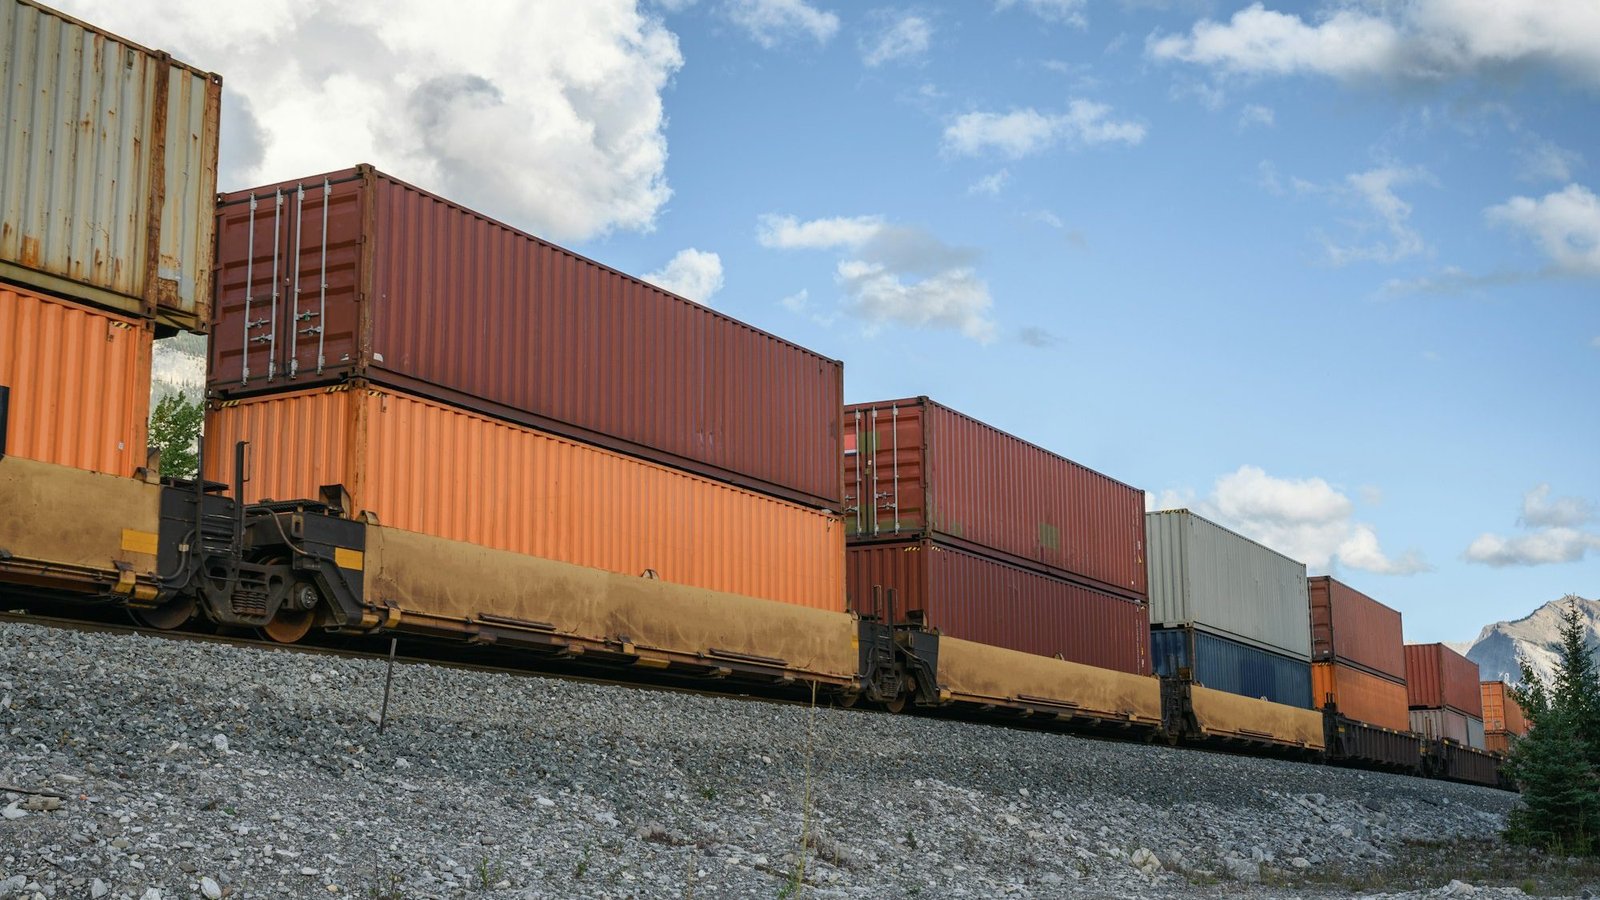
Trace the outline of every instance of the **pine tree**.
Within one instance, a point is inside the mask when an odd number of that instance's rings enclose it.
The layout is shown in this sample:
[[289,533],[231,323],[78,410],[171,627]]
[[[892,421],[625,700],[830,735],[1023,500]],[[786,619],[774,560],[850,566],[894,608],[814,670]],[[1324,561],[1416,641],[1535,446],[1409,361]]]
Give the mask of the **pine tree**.
[[161,451],[161,477],[192,478],[198,474],[198,446],[205,410],[200,402],[187,400],[180,394],[169,394],[158,402],[151,416],[149,426],[149,444]]
[[1540,681],[1525,660],[1522,664],[1522,684],[1511,692],[1531,725],[1529,735],[1514,744],[1506,767],[1522,789],[1522,802],[1512,813],[1508,835],[1513,841],[1571,854],[1600,854],[1600,673],[1586,643],[1582,619],[1575,603],[1563,614],[1561,654],[1552,685]]

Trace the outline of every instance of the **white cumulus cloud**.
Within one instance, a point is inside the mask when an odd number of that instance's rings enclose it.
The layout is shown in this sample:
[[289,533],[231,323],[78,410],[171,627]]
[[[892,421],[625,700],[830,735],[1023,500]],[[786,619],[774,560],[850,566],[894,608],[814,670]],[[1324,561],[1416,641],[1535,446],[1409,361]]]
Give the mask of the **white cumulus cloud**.
[[[891,224],[882,216],[831,217],[802,221],[790,215],[766,214],[758,219],[757,240],[763,246],[776,249],[828,249],[846,251],[835,267],[835,280],[845,294],[841,310],[867,323],[870,331],[893,323],[912,327],[953,329],[983,344],[994,340],[997,325],[988,317],[993,303],[987,285],[973,267],[978,255],[975,250],[948,245],[921,228]],[[784,304],[798,313],[808,308],[808,297],[803,294]]]
[[821,10],[804,0],[728,0],[723,10],[729,19],[748,33],[750,37],[763,47],[771,48],[791,38],[810,38],[823,45],[836,34],[840,25],[839,17],[831,12]]
[[932,24],[924,17],[908,14],[896,19],[870,42],[863,44],[863,62],[871,68],[890,62],[915,59],[925,54],[929,48],[933,32]]
[[1080,28],[1086,27],[1087,21],[1084,12],[1088,0],[997,0],[996,5],[997,10],[1003,11],[1016,7],[1022,8],[1047,21],[1064,23]]
[[1594,502],[1584,498],[1573,496],[1561,496],[1551,499],[1552,487],[1548,484],[1540,484],[1525,494],[1521,518],[1524,524],[1535,527],[1573,527],[1585,524],[1595,517],[1596,508]]
[[1585,275],[1600,275],[1600,199],[1583,185],[1569,184],[1565,189],[1537,198],[1518,196],[1484,211],[1490,222],[1512,226],[1530,236],[1550,260],[1556,271],[1566,274]]
[[991,152],[1013,159],[1036,154],[1057,145],[1080,146],[1113,143],[1137,145],[1145,138],[1146,127],[1139,123],[1111,118],[1111,106],[1076,98],[1070,102],[1065,113],[1050,113],[1028,108],[1003,113],[975,112],[960,115],[945,129],[943,140],[945,149],[958,155],[975,156]]
[[1574,496],[1553,496],[1550,484],[1539,484],[1524,495],[1519,523],[1532,530],[1524,534],[1508,536],[1485,532],[1475,539],[1464,553],[1464,559],[1494,567],[1531,566],[1580,561],[1591,549],[1600,553],[1600,535],[1580,528],[1595,519],[1596,507],[1592,500]]
[[1276,477],[1257,466],[1245,465],[1217,479],[1209,496],[1196,497],[1193,491],[1171,490],[1147,497],[1147,505],[1158,509],[1189,508],[1308,565],[1313,570],[1330,571],[1340,565],[1381,574],[1410,575],[1433,569],[1415,549],[1396,556],[1383,551],[1374,527],[1356,520],[1354,501],[1320,477],[1298,479]]
[[1600,83],[1600,5],[1588,0],[1540,0],[1536,2],[1505,2],[1501,0],[1417,0],[1402,4],[1337,5],[1316,16],[1274,11],[1257,2],[1235,13],[1227,22],[1201,20],[1186,33],[1151,36],[1146,51],[1156,59],[1188,62],[1231,73],[1258,75],[1314,74],[1346,79],[1436,80],[1470,74],[1492,75],[1532,65],[1553,68],[1592,85]]
[[704,305],[710,305],[711,298],[722,288],[724,281],[722,261],[717,253],[688,248],[676,254],[662,269],[643,275],[643,279],[671,292]]
[[473,13],[429,0],[262,0],[245,14],[221,12],[211,0],[79,0],[72,13],[225,75],[225,116],[220,184],[225,191],[367,163],[558,241],[585,239],[619,228],[647,230],[671,194],[665,175],[667,150],[661,92],[683,61],[676,38],[655,16],[640,12],[634,0],[537,0],[475,7]]

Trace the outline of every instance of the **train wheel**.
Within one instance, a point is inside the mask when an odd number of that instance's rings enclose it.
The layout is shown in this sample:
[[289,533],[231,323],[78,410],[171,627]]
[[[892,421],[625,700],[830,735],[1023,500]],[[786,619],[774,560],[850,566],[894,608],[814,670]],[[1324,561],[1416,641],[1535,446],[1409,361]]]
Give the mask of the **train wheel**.
[[284,606],[268,624],[259,628],[262,635],[275,642],[287,644],[299,641],[309,633],[314,623],[315,610],[291,610]]
[[857,705],[860,698],[859,692],[851,691],[847,691],[836,694],[834,700],[834,704],[839,708],[848,709],[853,708]]
[[148,627],[164,630],[174,629],[188,622],[193,616],[196,610],[196,602],[194,596],[181,596],[152,609],[138,609],[129,607],[128,611],[133,620],[138,624]]
[[902,692],[886,702],[883,707],[890,713],[901,713],[905,708],[908,701],[908,694]]

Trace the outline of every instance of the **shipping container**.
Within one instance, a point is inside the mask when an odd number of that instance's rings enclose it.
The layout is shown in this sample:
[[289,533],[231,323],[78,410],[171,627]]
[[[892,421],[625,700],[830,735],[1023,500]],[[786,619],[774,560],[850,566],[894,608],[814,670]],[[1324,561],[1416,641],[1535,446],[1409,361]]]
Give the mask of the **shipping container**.
[[1486,681],[1480,683],[1480,692],[1484,722],[1487,730],[1493,732],[1506,732],[1521,735],[1528,733],[1528,725],[1522,710],[1510,693],[1505,683],[1501,681]]
[[1316,576],[1308,579],[1308,591],[1311,605],[1312,649],[1313,659],[1321,661],[1334,660],[1403,682],[1405,675],[1405,660],[1401,613],[1328,576]]
[[29,292],[18,286],[0,284],[0,385],[10,388],[6,454],[124,477],[145,465],[153,338],[149,323]]
[[1313,708],[1310,665],[1306,661],[1274,653],[1196,628],[1152,629],[1150,651],[1153,671],[1162,676],[1177,676],[1180,669],[1190,669],[1194,680],[1209,688],[1305,709]]
[[1482,719],[1464,714],[1454,709],[1414,709],[1410,711],[1411,727],[1413,731],[1431,739],[1446,739],[1480,750],[1485,748],[1485,731]]
[[[1148,674],[1148,617],[1143,604],[1085,585],[930,540],[850,545],[847,551],[848,585],[852,608],[862,614],[890,618],[887,591],[895,591],[893,620],[900,623],[919,612],[924,622],[949,637],[1135,674]],[[882,588],[875,604],[873,587]]]
[[1410,705],[1413,709],[1450,707],[1471,717],[1482,719],[1482,705],[1479,670],[1477,664],[1440,643],[1405,645],[1406,675]]
[[822,508],[840,509],[842,364],[363,166],[355,169],[228,194],[219,202],[217,282],[209,374],[213,394],[233,398],[360,378]]
[[1387,679],[1339,662],[1316,662],[1312,664],[1313,700],[1316,707],[1323,708],[1330,704],[1346,718],[1397,731],[1407,731],[1410,727],[1408,697],[1404,682]]
[[208,412],[203,461],[208,477],[232,484],[232,448],[239,439],[251,442],[246,500],[316,498],[322,485],[341,484],[350,496],[349,511],[372,511],[380,523],[401,529],[634,576],[650,573],[663,581],[834,611],[844,610],[844,530],[838,516],[618,453],[391,390],[356,384],[225,402]]
[[221,86],[221,78],[27,0],[0,0],[0,98],[4,99],[0,130],[0,278],[187,330],[204,331],[209,315]]
[[1155,627],[1195,626],[1259,648],[1308,662],[1311,655],[1310,616],[1305,565],[1184,509],[1149,513],[1145,516],[1148,547],[1151,621]]
[[1088,580],[1116,593],[1142,599],[1147,591],[1143,556],[1143,492],[920,396],[919,398],[848,405],[844,411],[846,521],[853,541],[929,539]]
[[1514,735],[1510,733],[1501,731],[1485,731],[1485,747],[1486,751],[1504,756],[1509,754],[1512,742],[1520,739],[1522,735]]

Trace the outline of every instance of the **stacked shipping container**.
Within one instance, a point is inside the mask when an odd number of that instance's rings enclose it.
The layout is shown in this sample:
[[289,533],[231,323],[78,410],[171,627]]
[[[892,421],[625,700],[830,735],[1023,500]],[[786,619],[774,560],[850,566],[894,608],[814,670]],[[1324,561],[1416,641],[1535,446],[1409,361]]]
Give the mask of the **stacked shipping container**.
[[895,620],[919,614],[925,623],[952,637],[1140,674],[1149,672],[1141,491],[922,397],[851,405],[844,410],[845,523],[849,533],[848,567],[851,602],[863,614],[888,616],[889,610],[872,608],[873,588],[895,592]]
[[1151,512],[1146,515],[1153,663],[1156,672],[1170,676],[1186,668],[1200,684],[1303,708],[1312,707],[1310,622],[1305,565],[1185,510]]
[[221,79],[27,0],[0,0],[0,175],[0,385],[8,389],[5,453],[120,476],[133,476],[145,462],[152,348],[157,328],[203,331],[211,286],[210,268]]
[[1485,748],[1482,698],[1477,664],[1440,643],[1405,645],[1406,678],[1412,730],[1429,738],[1444,738],[1480,750]]
[[1512,739],[1528,734],[1528,724],[1521,707],[1511,695],[1507,685],[1502,681],[1480,682],[1480,688],[1485,734],[1485,750],[1503,754],[1508,753]]
[[342,484],[353,508],[400,528],[622,573],[826,609],[844,608],[839,451],[843,365],[365,167],[226,195],[217,208],[218,255],[209,376],[213,402],[205,441],[207,476],[229,482],[233,442],[246,439],[254,447],[248,499],[315,497],[321,485]]
[[1314,704],[1320,707],[1332,705],[1344,717],[1395,731],[1407,731],[1410,727],[1408,696],[1405,684],[1405,654],[1400,613],[1326,575],[1307,579],[1311,613]]

